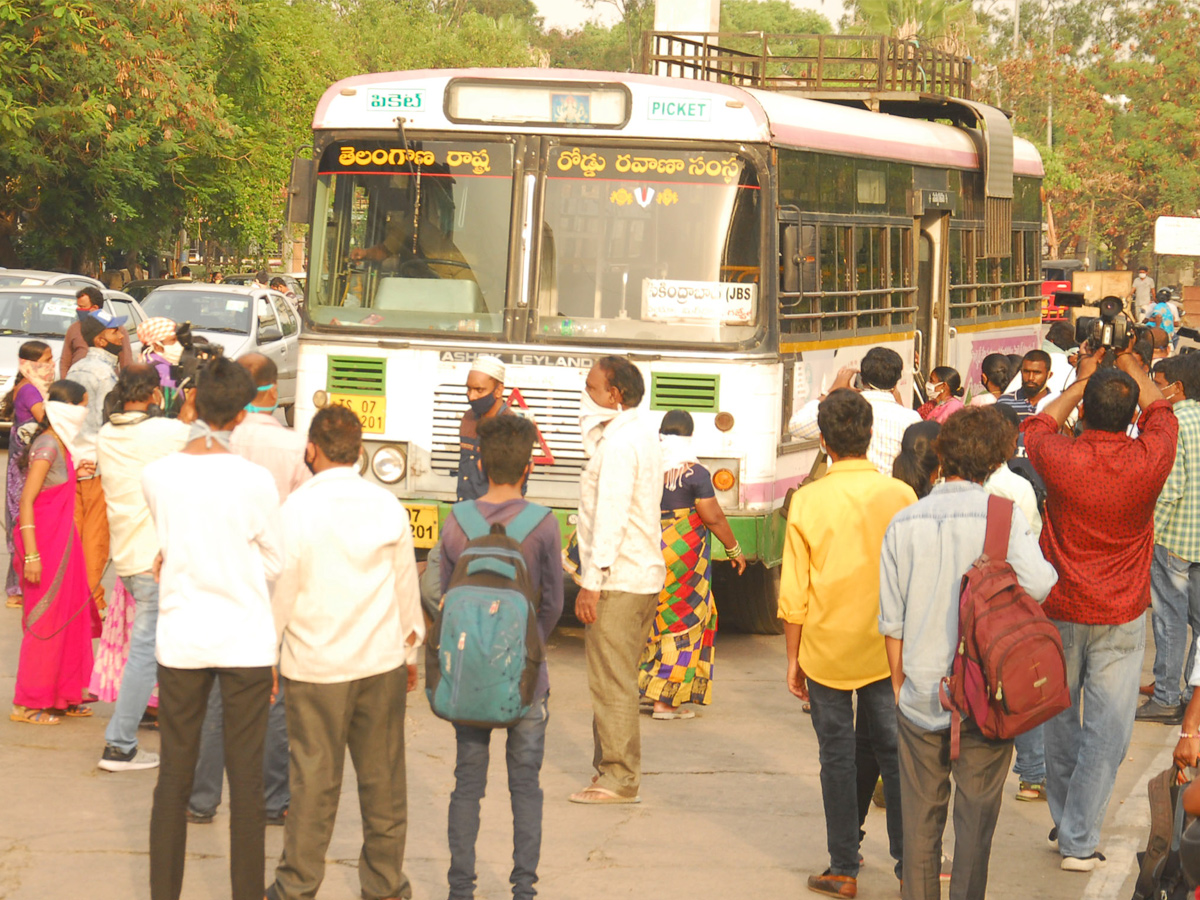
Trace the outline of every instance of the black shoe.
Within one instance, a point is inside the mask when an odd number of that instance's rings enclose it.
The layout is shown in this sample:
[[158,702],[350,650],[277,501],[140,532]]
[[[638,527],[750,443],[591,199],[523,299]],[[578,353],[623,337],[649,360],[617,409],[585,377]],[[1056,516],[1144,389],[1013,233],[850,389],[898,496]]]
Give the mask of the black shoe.
[[193,824],[212,824],[215,814],[204,814],[194,813],[189,808],[186,812],[186,822]]
[[284,826],[288,812],[287,807],[280,812],[276,814],[268,814],[266,820],[266,824],[272,826]]
[[1184,710],[1182,704],[1172,707],[1161,704],[1151,698],[1138,708],[1135,714],[1135,721],[1172,725],[1178,725],[1182,723]]

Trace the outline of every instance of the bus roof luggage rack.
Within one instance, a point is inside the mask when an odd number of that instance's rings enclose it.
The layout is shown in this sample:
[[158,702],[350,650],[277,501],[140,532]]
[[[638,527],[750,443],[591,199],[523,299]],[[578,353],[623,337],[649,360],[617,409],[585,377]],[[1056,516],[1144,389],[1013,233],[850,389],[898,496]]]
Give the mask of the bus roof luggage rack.
[[752,33],[663,32],[646,32],[642,69],[649,74],[717,82],[738,86],[799,94],[812,99],[827,99],[839,102],[858,101],[878,112],[880,100],[972,99],[972,60],[913,41],[883,36],[835,34],[799,35]]

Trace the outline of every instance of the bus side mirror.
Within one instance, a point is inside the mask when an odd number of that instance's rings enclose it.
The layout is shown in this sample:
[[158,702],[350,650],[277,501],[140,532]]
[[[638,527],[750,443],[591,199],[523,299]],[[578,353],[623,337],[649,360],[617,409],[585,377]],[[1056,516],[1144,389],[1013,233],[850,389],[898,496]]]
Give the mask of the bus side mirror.
[[315,159],[295,157],[292,162],[292,167],[286,214],[286,221],[291,224],[303,224],[307,223],[312,201],[313,178],[315,173]]
[[784,293],[796,293],[800,291],[801,276],[799,250],[799,224],[792,223],[783,225],[781,242],[782,254],[782,289]]

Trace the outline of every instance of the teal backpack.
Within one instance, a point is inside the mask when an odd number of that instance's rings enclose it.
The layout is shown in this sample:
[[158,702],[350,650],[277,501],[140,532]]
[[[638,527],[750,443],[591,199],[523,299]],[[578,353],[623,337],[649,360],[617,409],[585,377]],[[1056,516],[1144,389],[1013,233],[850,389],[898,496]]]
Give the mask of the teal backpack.
[[458,559],[426,643],[426,693],[434,714],[455,723],[483,728],[511,727],[532,708],[538,673],[546,655],[537,626],[537,601],[520,546],[550,512],[548,508],[530,503],[506,525],[499,523],[489,525],[472,500],[455,504],[450,512],[469,541]]

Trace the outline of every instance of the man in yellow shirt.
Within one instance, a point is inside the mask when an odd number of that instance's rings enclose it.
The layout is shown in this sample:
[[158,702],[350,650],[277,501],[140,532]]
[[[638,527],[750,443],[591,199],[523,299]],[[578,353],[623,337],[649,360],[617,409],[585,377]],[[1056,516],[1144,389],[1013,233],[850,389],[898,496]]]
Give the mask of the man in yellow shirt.
[[854,695],[858,694],[858,715],[867,717],[872,744],[883,779],[888,811],[889,844],[899,878],[902,847],[895,702],[883,637],[878,631],[880,555],[884,534],[893,516],[918,498],[908,485],[880,473],[867,458],[873,419],[871,406],[853,389],[837,389],[820,402],[817,416],[821,442],[832,463],[825,477],[796,493],[789,513],[781,577],[780,610],[787,641],[787,687],[799,699],[810,702],[813,727],[817,734],[830,866],[821,874],[808,877],[808,888],[814,892],[842,898],[856,897],[860,838],[856,781]]

